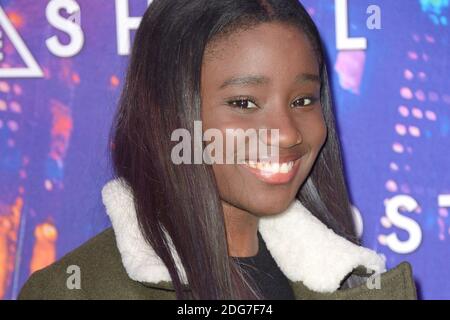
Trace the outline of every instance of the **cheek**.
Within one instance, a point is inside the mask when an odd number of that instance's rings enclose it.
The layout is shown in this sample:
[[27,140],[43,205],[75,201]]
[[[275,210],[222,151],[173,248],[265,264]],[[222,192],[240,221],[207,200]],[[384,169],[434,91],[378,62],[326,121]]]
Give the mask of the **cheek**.
[[316,152],[322,147],[326,140],[327,134],[327,128],[323,113],[321,108],[319,108],[312,113],[311,113],[306,116],[300,117],[297,122],[297,128],[301,133],[303,138],[303,142]]
[[216,180],[220,195],[223,198],[230,194],[231,193],[233,189],[233,185],[234,181],[232,181],[233,171],[231,170],[229,165],[221,165],[213,164],[212,166],[213,170]]
[[327,136],[327,127],[325,122],[322,117],[321,119],[317,124],[315,134],[315,138],[314,136],[315,142],[315,147],[316,145],[319,150],[322,147],[326,140]]
[[320,147],[322,147],[326,140],[328,132],[326,123],[324,119],[323,115],[321,112],[320,123],[318,126],[318,139]]

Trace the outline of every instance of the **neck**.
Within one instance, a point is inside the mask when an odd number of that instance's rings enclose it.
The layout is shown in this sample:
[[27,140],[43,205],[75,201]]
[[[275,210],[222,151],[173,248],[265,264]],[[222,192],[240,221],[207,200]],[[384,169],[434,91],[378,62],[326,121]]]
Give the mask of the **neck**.
[[248,257],[256,255],[258,252],[258,237],[257,235],[259,218],[256,216],[244,210],[238,208],[226,202],[222,202],[223,207],[229,255],[233,257]]

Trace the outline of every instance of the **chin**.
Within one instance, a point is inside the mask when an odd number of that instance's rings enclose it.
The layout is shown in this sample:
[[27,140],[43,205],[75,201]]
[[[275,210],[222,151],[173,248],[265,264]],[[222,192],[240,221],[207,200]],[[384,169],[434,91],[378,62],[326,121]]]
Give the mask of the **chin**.
[[277,215],[281,213],[287,209],[294,199],[293,199],[288,202],[283,203],[270,201],[261,205],[262,204],[255,205],[255,206],[251,212],[255,215],[260,217]]
[[281,196],[277,195],[261,194],[250,199],[243,199],[234,205],[258,217],[271,216],[279,214],[286,210],[289,206],[295,199],[295,193],[292,195],[286,192]]

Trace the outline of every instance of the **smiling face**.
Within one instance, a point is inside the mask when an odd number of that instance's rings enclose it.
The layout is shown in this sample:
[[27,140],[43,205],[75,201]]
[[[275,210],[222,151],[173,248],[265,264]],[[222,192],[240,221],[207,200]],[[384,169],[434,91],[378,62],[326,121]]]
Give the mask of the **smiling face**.
[[203,131],[212,128],[219,129],[225,138],[226,129],[279,129],[279,141],[266,140],[267,145],[279,146],[279,163],[268,165],[261,158],[259,163],[247,162],[247,164],[212,164],[221,198],[225,203],[259,216],[281,213],[294,200],[299,188],[306,179],[326,139],[327,132],[320,100],[320,79],[317,59],[310,43],[305,35],[295,27],[285,24],[272,22],[260,24],[244,31],[239,31],[211,43],[206,51],[202,66],[201,89]]

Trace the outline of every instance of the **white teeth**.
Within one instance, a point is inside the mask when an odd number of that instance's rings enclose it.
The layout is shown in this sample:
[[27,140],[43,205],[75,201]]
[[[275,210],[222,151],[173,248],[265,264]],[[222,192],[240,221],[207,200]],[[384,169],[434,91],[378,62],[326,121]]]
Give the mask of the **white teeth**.
[[280,167],[279,163],[273,163],[271,166],[271,170],[276,173],[277,172],[279,172]]
[[294,165],[294,161],[291,161],[283,163],[258,162],[252,161],[247,161],[246,163],[249,167],[260,170],[261,171],[267,173],[287,173],[291,171]]
[[293,167],[294,163],[295,162],[291,161],[289,162],[288,163],[288,171],[290,171]]

